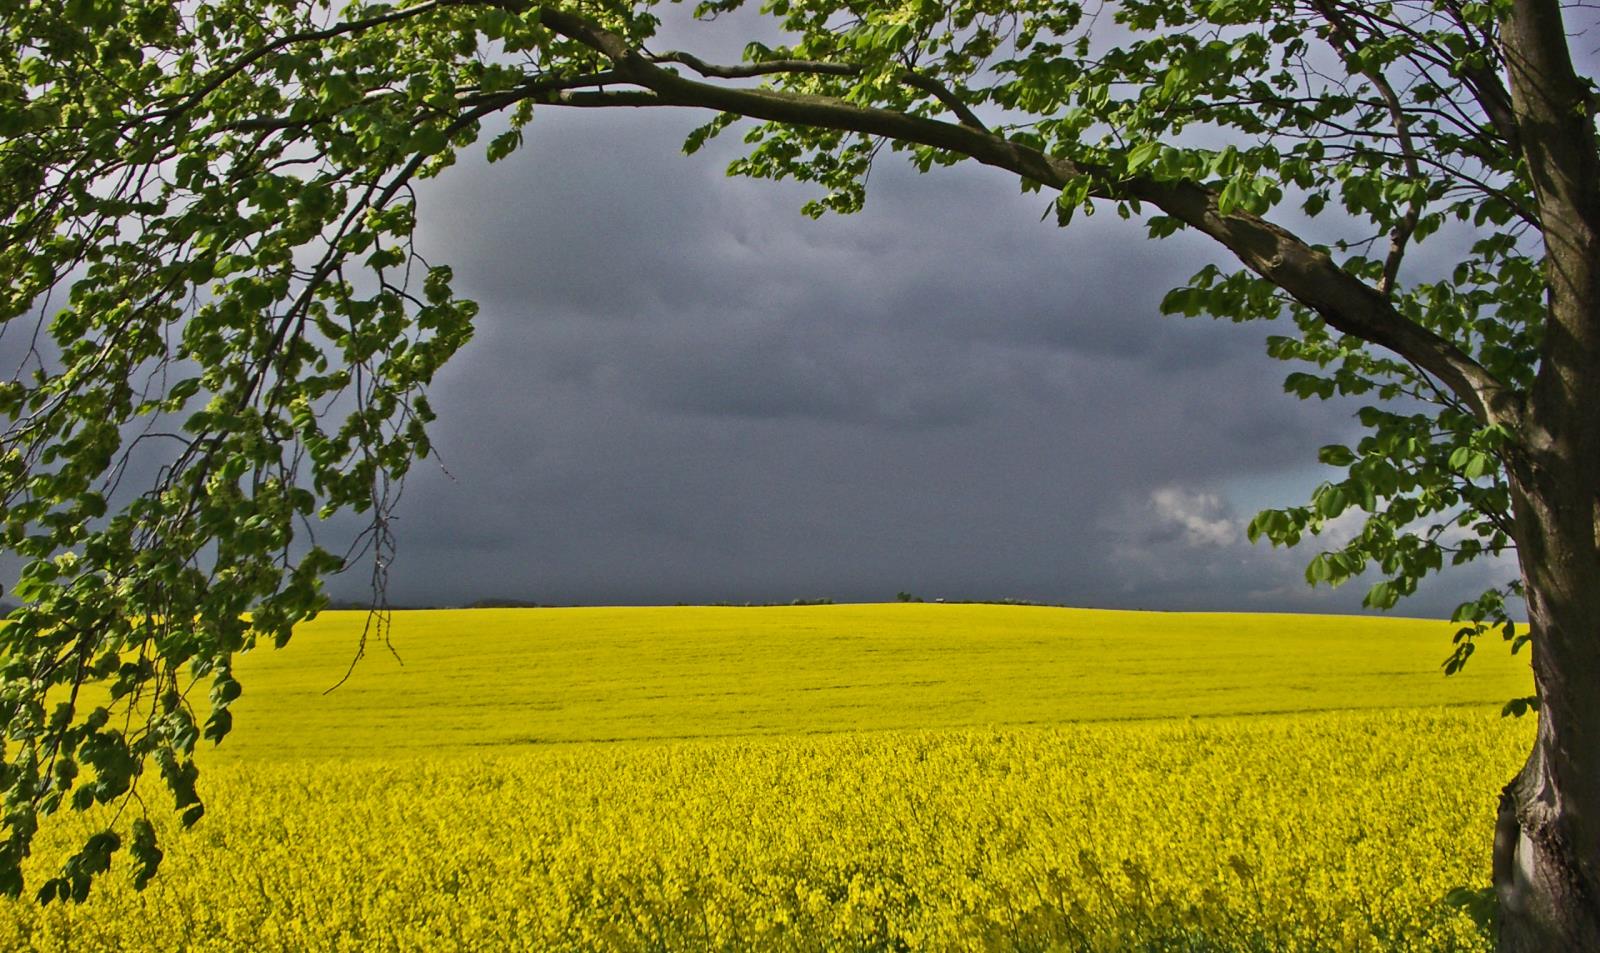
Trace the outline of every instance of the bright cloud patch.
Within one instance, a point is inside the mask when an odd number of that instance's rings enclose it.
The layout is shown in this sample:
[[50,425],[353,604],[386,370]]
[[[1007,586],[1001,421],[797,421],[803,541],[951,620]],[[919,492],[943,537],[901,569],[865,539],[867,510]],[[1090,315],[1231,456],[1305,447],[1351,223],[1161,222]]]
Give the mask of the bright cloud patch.
[[1162,529],[1181,531],[1181,539],[1190,546],[1222,547],[1238,541],[1243,537],[1243,527],[1233,515],[1231,507],[1219,496],[1213,493],[1192,492],[1176,487],[1161,487],[1150,494],[1150,503]]

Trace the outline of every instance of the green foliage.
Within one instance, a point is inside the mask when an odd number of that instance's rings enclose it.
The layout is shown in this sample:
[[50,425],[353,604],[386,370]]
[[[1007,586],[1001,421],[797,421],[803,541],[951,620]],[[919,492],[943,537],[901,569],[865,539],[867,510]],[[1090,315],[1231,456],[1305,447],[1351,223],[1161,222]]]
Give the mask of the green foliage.
[[[747,46],[743,65],[708,69],[692,56],[652,53],[657,3],[547,4],[529,0],[425,0],[408,4],[219,0],[197,3],[28,0],[5,7],[0,37],[0,323],[40,342],[16,377],[0,382],[0,545],[25,563],[14,595],[24,602],[0,634],[1,891],[16,893],[41,815],[129,801],[152,763],[189,824],[200,817],[193,752],[230,734],[235,657],[262,642],[281,645],[324,604],[320,580],[356,559],[315,539],[316,521],[341,511],[366,514],[375,588],[381,596],[393,486],[429,448],[426,385],[470,335],[475,306],[453,295],[450,269],[415,254],[413,181],[444,173],[498,115],[487,160],[513,155],[536,106],[702,105],[714,115],[685,145],[692,152],[744,114],[772,120],[743,128],[749,148],[731,172],[817,183],[807,214],[856,211],[885,145],[923,170],[975,157],[1017,171],[1024,190],[1056,189],[1044,213],[1062,223],[1107,204],[1161,238],[1181,228],[1275,236],[1262,217],[1305,220],[1306,254],[1325,255],[1405,326],[1453,349],[1519,401],[1538,369],[1546,287],[1530,177],[1501,117],[1500,5],[1482,0],[1433,5],[1272,0],[1132,0],[1106,8],[1063,0],[768,1],[777,36]],[[1273,263],[1234,249],[1252,270],[1208,266],[1165,301],[1172,313],[1285,322],[1270,353],[1308,366],[1285,381],[1299,398],[1365,397],[1363,439],[1322,456],[1344,472],[1304,505],[1258,515],[1250,536],[1290,546],[1356,513],[1360,531],[1308,565],[1310,581],[1335,585],[1377,568],[1366,604],[1386,609],[1444,567],[1512,550],[1506,463],[1512,434],[1431,372],[1325,323],[1329,308],[1306,289],[1291,295]],[[126,843],[142,883],[161,860],[148,827],[92,837],[40,894],[74,900]],[[1515,582],[1463,605],[1450,672],[1465,664],[1480,634],[1508,629]],[[1408,251],[1427,241],[1468,248],[1438,275]],[[707,19],[743,6],[740,0],[708,0],[695,10]],[[134,488],[123,477],[155,463],[156,479]],[[105,705],[84,704],[85,690],[104,687]]]
[[[470,14],[435,15],[313,41],[286,42],[316,30],[316,9],[279,3],[201,5],[138,2],[8,6],[0,48],[1,147],[0,320],[37,323],[45,342],[19,377],[0,386],[0,413],[8,423],[0,463],[0,543],[25,560],[14,595],[25,602],[0,632],[0,717],[5,729],[5,833],[0,845],[0,889],[14,893],[39,815],[128,799],[153,762],[189,824],[200,816],[192,755],[198,742],[222,743],[240,690],[231,659],[263,639],[279,646],[324,603],[319,580],[347,562],[314,542],[314,520],[343,509],[371,513],[381,555],[389,487],[428,446],[425,427],[432,415],[420,390],[469,335],[474,306],[451,295],[449,269],[418,262],[409,245],[416,218],[408,182],[441,171],[476,133],[476,115],[444,90],[488,78],[487,66],[453,62],[473,23]],[[149,822],[135,816],[130,835],[96,833],[37,896],[80,901],[116,852],[130,843],[137,883],[147,882],[162,860]],[[127,488],[121,477],[159,442],[161,470],[152,485]],[[107,686],[109,708],[81,704],[88,685]],[[209,698],[196,710],[191,684],[209,681]]]

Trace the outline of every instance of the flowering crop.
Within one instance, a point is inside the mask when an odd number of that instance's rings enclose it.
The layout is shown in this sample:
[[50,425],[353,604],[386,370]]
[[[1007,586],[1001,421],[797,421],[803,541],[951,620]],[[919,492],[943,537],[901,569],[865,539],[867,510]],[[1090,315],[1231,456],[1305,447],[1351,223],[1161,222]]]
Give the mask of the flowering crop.
[[[393,634],[404,665],[377,653],[330,695],[323,692],[346,671],[361,615],[331,612],[284,650],[241,658],[236,732],[202,759],[206,818],[183,831],[145,788],[122,811],[148,811],[166,855],[160,874],[141,894],[115,868],[83,905],[0,901],[0,950],[111,951],[689,950],[1436,951],[1488,949],[1482,929],[1446,895],[1486,884],[1494,799],[1528,747],[1533,719],[1500,719],[1497,702],[1528,691],[1525,662],[1493,655],[1452,680],[1438,674],[1450,627],[1417,620],[1096,612],[1024,607],[908,605],[745,609],[675,608],[400,613]],[[33,883],[108,819],[99,810],[54,818],[31,861]]]
[[334,612],[299,630],[287,650],[250,652],[234,666],[245,692],[232,708],[235,728],[212,761],[429,755],[458,748],[610,740],[648,740],[1092,721],[1398,706],[1494,705],[1532,692],[1526,653],[1480,651],[1463,673],[1446,679],[1440,670],[1456,625],[1428,620],[1300,615],[1130,612],[988,605],[891,604],[760,608],[650,607],[397,612],[391,641],[404,665],[376,644],[343,686],[326,693],[347,671],[364,615]]
[[388,760],[220,765],[208,774],[213,813],[191,832],[167,831],[167,868],[142,894],[114,875],[83,905],[0,904],[0,948],[43,951],[308,950],[1487,950],[1475,923],[1442,899],[1451,888],[1486,883],[1495,785],[1514,770],[1531,726],[1488,710],[1455,708],[1045,727],[884,732],[650,744],[579,744]]

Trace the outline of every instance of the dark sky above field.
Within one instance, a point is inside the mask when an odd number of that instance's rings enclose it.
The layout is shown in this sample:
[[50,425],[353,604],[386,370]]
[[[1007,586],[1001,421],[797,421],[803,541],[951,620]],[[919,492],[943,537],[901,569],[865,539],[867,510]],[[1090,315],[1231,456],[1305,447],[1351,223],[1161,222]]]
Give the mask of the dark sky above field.
[[[414,470],[395,516],[400,550],[390,575],[390,600],[408,606],[508,599],[568,604],[891,599],[904,590],[928,599],[1019,599],[1126,608],[1355,611],[1366,585],[1311,590],[1301,576],[1316,540],[1290,552],[1245,542],[1244,526],[1258,508],[1302,503],[1316,484],[1336,473],[1315,463],[1317,446],[1356,439],[1355,402],[1305,403],[1281,392],[1288,366],[1265,357],[1264,339],[1281,328],[1159,316],[1160,297],[1216,255],[1206,239],[1181,235],[1157,244],[1109,211],[1061,229],[1041,220],[1048,199],[1022,193],[1007,175],[973,165],[919,175],[890,155],[874,171],[865,212],[813,222],[798,213],[811,188],[724,177],[739,144],[736,132],[693,158],[680,154],[682,137],[704,117],[663,111],[575,112],[550,108],[535,117],[522,152],[488,167],[479,147],[421,190],[421,251],[456,268],[458,290],[483,305],[475,339],[436,381],[434,441],[443,458]],[[1505,563],[1473,566],[1431,583],[1400,612],[1437,615],[1514,573]],[[336,598],[363,599],[368,574],[362,568],[332,583]],[[736,28],[715,56],[738,50]]]
[[[726,178],[722,172],[738,141],[686,158],[678,146],[697,116],[654,112],[580,113],[546,110],[533,121],[524,152],[491,167],[469,158],[423,193],[424,251],[456,267],[460,289],[483,304],[476,338],[436,383],[436,441],[445,469],[426,463],[410,479],[399,511],[400,557],[391,574],[391,599],[412,604],[507,598],[563,603],[888,599],[903,589],[927,598],[1021,598],[1123,608],[1353,610],[1363,587],[1310,591],[1300,573],[1310,554],[1246,544],[1243,525],[1259,507],[1299,503],[1328,472],[1314,462],[1318,445],[1354,438],[1353,404],[1302,403],[1280,392],[1285,366],[1264,356],[1263,339],[1276,328],[1160,317],[1159,298],[1213,254],[1200,238],[1147,242],[1138,226],[1104,213],[1064,231],[1039,220],[1047,204],[1001,174],[975,166],[920,175],[890,159],[874,171],[867,211],[813,222],[798,214],[807,187]],[[1411,613],[1446,613],[1463,594],[1508,572],[1504,566],[1432,586],[1406,607]],[[360,597],[361,579],[337,584],[339,596]]]

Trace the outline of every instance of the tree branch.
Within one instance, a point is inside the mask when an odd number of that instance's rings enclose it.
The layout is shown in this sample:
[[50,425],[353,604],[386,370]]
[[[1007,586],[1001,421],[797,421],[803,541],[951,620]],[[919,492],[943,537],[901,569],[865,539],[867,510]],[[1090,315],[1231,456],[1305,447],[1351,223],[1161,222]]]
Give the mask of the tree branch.
[[803,73],[844,76],[854,76],[860,73],[859,68],[851,65],[798,59],[778,59],[732,65],[711,64],[692,54],[681,51],[670,51],[645,57],[650,62],[656,64],[676,63],[687,66],[703,77],[728,79],[749,78],[788,73]]
[[[1431,52],[1425,59],[1463,78],[1496,134],[1515,150],[1518,143],[1518,130],[1509,94],[1493,66],[1477,65],[1463,61],[1467,59],[1440,49],[1432,39],[1404,21],[1381,15],[1372,5],[1362,2],[1353,4],[1342,0],[1314,0],[1314,6],[1334,5],[1346,18],[1362,20],[1371,35],[1382,36],[1392,32],[1400,32]],[[1462,37],[1473,37],[1474,33],[1468,29],[1457,2],[1445,3],[1460,28]],[[1492,56],[1496,52],[1492,46],[1475,45],[1474,49]]]
[[[789,74],[809,74],[843,76],[859,76],[861,68],[849,64],[793,59],[780,59],[728,66],[708,63],[698,57],[682,51],[673,51],[646,58],[653,64],[677,63],[687,66],[703,77],[730,79]],[[910,67],[903,67],[895,73],[901,83],[930,94],[956,116],[962,125],[986,131],[986,127],[968,105],[947,86]]]
[[[1378,92],[1390,117],[1406,172],[1414,180],[1421,180],[1421,172],[1408,120],[1393,86],[1379,69],[1360,65],[1359,53],[1363,44],[1350,24],[1328,0],[1314,0],[1314,5],[1323,15],[1331,29],[1330,38],[1338,55],[1352,71],[1366,77]],[[1389,246],[1377,290],[1386,296],[1392,294],[1408,243],[1417,226],[1425,201],[1419,197],[1412,200],[1401,218],[1390,231]]]
[[[1494,129],[1514,151],[1520,150],[1519,133],[1508,90],[1494,69],[1478,65],[1463,65],[1462,73]],[[1444,5],[1460,29],[1463,36],[1477,35],[1480,39],[1476,49],[1491,53],[1495,52],[1494,38],[1486,32],[1472,30],[1457,0],[1445,0]]]

